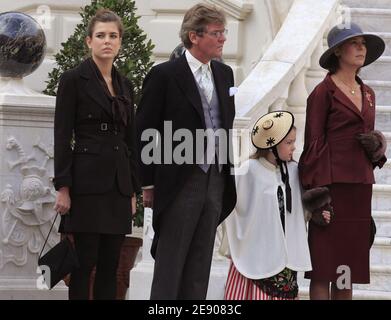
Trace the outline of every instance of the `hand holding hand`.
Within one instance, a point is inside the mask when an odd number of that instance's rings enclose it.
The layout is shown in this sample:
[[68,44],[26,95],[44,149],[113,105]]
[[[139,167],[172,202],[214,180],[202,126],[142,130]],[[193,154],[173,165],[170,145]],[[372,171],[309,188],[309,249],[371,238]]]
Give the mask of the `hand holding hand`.
[[331,220],[331,215],[330,211],[328,211],[324,210],[322,213],[322,215],[326,223],[329,224]]
[[325,226],[329,224],[332,220],[334,214],[333,209],[331,205],[331,198],[329,190],[327,187],[317,187],[305,191],[303,195],[303,204],[306,210],[308,210],[311,214],[311,221],[316,224],[320,226]]
[[312,216],[311,221],[320,226],[326,226],[330,224],[334,215],[333,208],[328,204],[323,207],[312,212]]

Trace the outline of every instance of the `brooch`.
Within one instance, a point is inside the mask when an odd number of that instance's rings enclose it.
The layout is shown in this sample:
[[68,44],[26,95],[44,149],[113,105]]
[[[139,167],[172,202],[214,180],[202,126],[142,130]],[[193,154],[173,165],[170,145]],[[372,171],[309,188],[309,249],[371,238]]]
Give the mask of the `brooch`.
[[371,93],[367,91],[365,94],[366,98],[368,101],[371,107],[373,107],[372,97]]

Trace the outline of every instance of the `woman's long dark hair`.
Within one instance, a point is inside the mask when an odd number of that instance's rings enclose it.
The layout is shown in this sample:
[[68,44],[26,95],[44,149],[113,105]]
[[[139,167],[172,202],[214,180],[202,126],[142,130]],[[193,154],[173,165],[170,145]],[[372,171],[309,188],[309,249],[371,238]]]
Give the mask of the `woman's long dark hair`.
[[[339,63],[339,59],[334,52],[329,58],[329,59],[327,70],[331,73],[329,74],[334,74],[338,71],[340,67]],[[362,68],[358,68],[356,72],[356,75],[358,75],[361,69]]]

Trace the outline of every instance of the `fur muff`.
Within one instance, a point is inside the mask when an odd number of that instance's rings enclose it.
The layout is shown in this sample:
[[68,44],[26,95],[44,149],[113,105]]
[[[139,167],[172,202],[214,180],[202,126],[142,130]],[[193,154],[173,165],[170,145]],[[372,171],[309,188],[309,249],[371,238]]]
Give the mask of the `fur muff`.
[[362,146],[371,162],[376,162],[380,160],[384,156],[386,149],[387,145],[386,140],[383,134],[379,130],[375,130],[368,133],[360,134],[356,137]]
[[302,197],[304,207],[310,212],[314,212],[314,211],[323,207],[331,202],[331,198],[330,196],[329,189],[326,187],[315,187],[317,188],[310,189],[304,192],[303,196]]
[[309,219],[314,223],[320,226],[326,226],[329,224],[323,216],[323,211],[330,211],[330,223],[334,215],[333,209],[331,205],[330,206],[331,201],[331,197],[329,191],[327,187],[317,187],[312,189],[305,191],[302,198],[303,202],[304,208],[310,212]]

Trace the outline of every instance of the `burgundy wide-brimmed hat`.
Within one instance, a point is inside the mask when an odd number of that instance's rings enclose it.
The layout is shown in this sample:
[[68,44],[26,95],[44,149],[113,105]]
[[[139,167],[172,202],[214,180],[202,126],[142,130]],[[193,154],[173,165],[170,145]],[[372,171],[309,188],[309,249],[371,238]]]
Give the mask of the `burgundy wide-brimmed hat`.
[[327,38],[329,49],[324,52],[320,58],[319,63],[322,68],[328,69],[330,66],[331,57],[334,55],[335,49],[346,41],[352,38],[360,36],[364,37],[366,44],[367,52],[365,61],[363,66],[369,65],[380,57],[383,53],[385,49],[385,44],[382,38],[374,34],[364,33],[358,25],[354,23],[350,23],[350,25],[341,27],[341,25],[338,25],[332,28],[328,34]]

